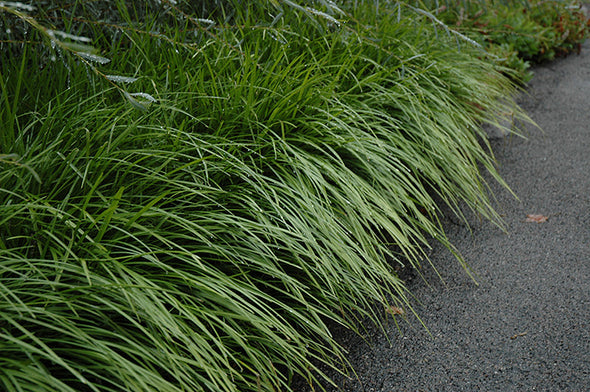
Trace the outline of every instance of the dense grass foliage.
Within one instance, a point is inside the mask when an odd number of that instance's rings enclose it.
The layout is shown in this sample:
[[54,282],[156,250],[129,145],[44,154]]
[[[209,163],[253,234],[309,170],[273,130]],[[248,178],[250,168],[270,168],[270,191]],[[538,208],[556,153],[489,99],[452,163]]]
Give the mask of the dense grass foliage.
[[294,373],[313,383],[318,374],[313,364],[324,362],[339,369],[345,361],[326,324],[335,322],[353,328],[359,316],[383,323],[391,305],[407,310],[407,292],[395,271],[404,264],[418,268],[433,237],[452,249],[439,222],[441,202],[460,215],[460,203],[499,223],[490,204],[482,169],[500,181],[480,123],[497,123],[499,117],[527,119],[511,99],[516,90],[501,68],[470,40],[439,25],[431,14],[404,3],[347,2],[337,6],[331,3],[249,2],[247,8],[213,1],[192,9],[186,4],[115,1],[109,9],[102,2],[77,1],[34,10],[13,3],[0,5],[1,15],[13,36],[4,39],[0,64],[0,389],[10,391],[288,391]]

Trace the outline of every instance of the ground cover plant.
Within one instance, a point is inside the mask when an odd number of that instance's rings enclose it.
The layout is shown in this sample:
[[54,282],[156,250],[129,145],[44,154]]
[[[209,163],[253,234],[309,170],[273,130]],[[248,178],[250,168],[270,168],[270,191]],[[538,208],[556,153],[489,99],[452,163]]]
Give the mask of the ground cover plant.
[[511,98],[516,90],[506,70],[469,38],[444,26],[429,10],[399,2],[211,2],[47,1],[42,8],[20,3],[0,3],[4,26],[0,67],[0,387],[9,391],[287,391],[295,373],[312,383],[323,376],[315,367],[320,362],[341,370],[345,360],[326,323],[337,323],[353,328],[362,316],[382,324],[393,313],[409,312],[406,290],[395,272],[400,265],[419,268],[432,238],[449,245],[439,221],[441,202],[460,215],[459,203],[498,223],[480,170],[487,170],[500,182],[481,122],[498,123],[498,117],[527,119]]
[[443,22],[480,43],[490,52],[503,59],[502,64],[518,71],[525,81],[530,80],[532,73],[528,71],[532,63],[536,63],[553,59],[557,56],[563,56],[573,52],[579,52],[581,45],[590,33],[590,22],[579,1],[544,0],[509,1],[503,0],[434,1],[428,0],[425,5]]

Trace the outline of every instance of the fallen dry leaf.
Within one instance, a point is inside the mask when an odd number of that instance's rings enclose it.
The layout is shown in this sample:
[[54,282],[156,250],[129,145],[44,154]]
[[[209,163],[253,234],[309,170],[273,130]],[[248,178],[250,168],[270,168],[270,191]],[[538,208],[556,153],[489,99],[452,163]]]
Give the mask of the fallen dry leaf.
[[404,315],[405,313],[403,309],[396,306],[389,306],[386,308],[386,312],[392,315]]
[[521,337],[527,335],[528,331],[527,332],[519,333],[512,336],[509,338],[513,340],[519,337]]
[[528,222],[542,223],[547,221],[548,219],[548,217],[543,215],[537,214],[528,214],[525,221]]

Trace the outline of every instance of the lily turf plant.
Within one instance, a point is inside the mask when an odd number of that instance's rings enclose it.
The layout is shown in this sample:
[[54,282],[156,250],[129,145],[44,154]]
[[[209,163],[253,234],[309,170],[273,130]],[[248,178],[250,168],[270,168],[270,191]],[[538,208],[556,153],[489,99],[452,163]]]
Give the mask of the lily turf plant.
[[71,1],[40,9],[20,3],[0,2],[0,15],[6,25],[0,67],[0,389],[10,391],[289,391],[295,374],[314,384],[326,376],[315,367],[320,362],[341,371],[347,361],[327,326],[330,322],[357,329],[357,320],[367,317],[378,325],[387,321],[393,307],[409,312],[407,291],[395,271],[401,266],[417,268],[425,261],[430,237],[452,249],[440,223],[442,202],[461,217],[460,203],[499,224],[481,169],[501,183],[481,123],[499,124],[499,117],[527,119],[511,98],[518,91],[503,69],[473,41],[439,23],[431,12],[401,2],[294,2],[286,0],[244,2],[131,2],[119,0],[110,2]]

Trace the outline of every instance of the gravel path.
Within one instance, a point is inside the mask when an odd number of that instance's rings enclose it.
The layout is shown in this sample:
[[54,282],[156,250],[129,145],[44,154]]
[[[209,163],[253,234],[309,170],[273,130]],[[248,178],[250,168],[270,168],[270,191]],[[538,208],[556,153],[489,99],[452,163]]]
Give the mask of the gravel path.
[[[537,68],[527,96],[520,101],[522,105],[543,130],[527,129],[528,140],[512,137],[493,141],[500,173],[518,196],[519,200],[492,183],[498,205],[507,225],[508,233],[504,233],[491,224],[473,219],[471,230],[461,225],[450,222],[446,225],[450,238],[479,276],[477,286],[464,272],[450,253],[441,247],[435,247],[431,258],[446,282],[441,282],[432,270],[425,266],[424,275],[429,285],[418,277],[411,278],[408,284],[417,299],[416,309],[430,334],[412,317],[398,329],[392,324],[386,334],[379,330],[368,330],[368,343],[345,332],[340,339],[349,352],[349,360],[357,371],[358,378],[340,379],[338,389],[328,387],[329,391],[355,392],[402,391],[590,391],[590,46],[587,41],[580,55],[572,55]],[[547,216],[543,223],[526,222],[528,214]]]

